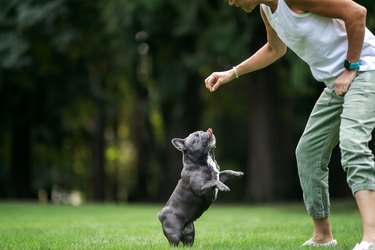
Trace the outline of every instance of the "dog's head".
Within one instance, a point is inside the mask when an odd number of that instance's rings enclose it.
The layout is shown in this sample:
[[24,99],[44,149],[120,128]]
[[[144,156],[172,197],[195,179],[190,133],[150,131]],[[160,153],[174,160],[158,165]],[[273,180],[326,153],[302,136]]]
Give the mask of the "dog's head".
[[216,144],[216,139],[211,128],[209,128],[206,132],[202,131],[197,131],[192,133],[187,137],[185,139],[175,138],[172,141],[172,143],[179,151],[184,152],[191,155],[199,155],[206,154],[215,148]]

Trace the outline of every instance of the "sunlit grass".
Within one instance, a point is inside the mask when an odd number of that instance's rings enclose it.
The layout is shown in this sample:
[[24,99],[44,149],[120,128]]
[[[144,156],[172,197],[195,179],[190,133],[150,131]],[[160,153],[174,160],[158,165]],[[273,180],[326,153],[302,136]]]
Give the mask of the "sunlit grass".
[[[15,203],[0,203],[0,249],[170,249],[168,244],[161,230],[160,224],[156,217],[157,212],[161,209],[162,205],[86,205],[77,207],[53,205],[46,205]],[[196,239],[193,249],[299,249],[301,244],[311,236],[312,228],[311,221],[300,202],[299,204],[250,206],[240,205],[226,205],[214,204],[196,223]],[[350,202],[333,202],[331,221],[335,237],[339,242],[339,246],[325,249],[351,249],[361,236],[361,228],[360,219],[354,203]]]

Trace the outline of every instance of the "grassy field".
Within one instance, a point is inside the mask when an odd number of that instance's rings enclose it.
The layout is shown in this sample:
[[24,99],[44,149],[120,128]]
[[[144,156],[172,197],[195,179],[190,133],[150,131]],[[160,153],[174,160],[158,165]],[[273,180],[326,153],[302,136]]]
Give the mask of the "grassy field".
[[[162,233],[160,224],[156,217],[157,212],[161,209],[162,205],[85,205],[76,207],[57,205],[44,205],[24,203],[0,203],[0,249],[171,249]],[[300,249],[300,245],[311,236],[312,224],[301,203],[297,204],[255,206],[214,204],[196,223],[196,241],[192,249]],[[339,246],[325,249],[352,249],[356,242],[360,241],[361,233],[361,227],[359,215],[353,202],[332,202],[332,209],[331,222],[335,237],[339,242]]]

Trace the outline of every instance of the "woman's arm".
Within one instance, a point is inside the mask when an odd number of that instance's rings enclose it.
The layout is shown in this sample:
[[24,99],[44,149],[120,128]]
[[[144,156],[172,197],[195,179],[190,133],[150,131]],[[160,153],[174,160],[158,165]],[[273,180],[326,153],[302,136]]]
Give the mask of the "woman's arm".
[[286,45],[281,41],[277,34],[268,22],[267,18],[263,12],[261,6],[260,8],[261,15],[266,28],[267,36],[267,43],[262,47],[254,54],[249,58],[244,61],[237,66],[236,67],[239,75],[241,75],[255,71],[263,68],[271,64],[277,60],[285,54],[287,49]]
[[[237,72],[238,76],[252,72],[263,68],[271,64],[284,55],[286,52],[287,47],[279,38],[276,33],[270,25],[261,7],[260,8],[261,15],[266,28],[267,36],[267,43],[262,47],[254,54],[249,58],[244,61],[235,67]],[[234,69],[225,71],[212,73],[205,81],[206,86],[210,91],[214,91],[220,86],[231,81],[236,78],[236,73]]]

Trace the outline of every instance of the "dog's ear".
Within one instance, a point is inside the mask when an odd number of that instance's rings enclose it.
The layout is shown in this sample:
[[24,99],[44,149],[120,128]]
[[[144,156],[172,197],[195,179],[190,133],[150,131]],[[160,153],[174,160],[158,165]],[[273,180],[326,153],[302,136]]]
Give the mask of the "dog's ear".
[[171,139],[173,140],[171,141],[175,148],[179,150],[179,151],[183,151],[185,150],[184,139],[177,138],[173,138],[175,139]]

